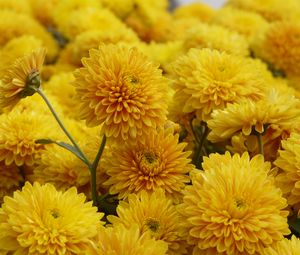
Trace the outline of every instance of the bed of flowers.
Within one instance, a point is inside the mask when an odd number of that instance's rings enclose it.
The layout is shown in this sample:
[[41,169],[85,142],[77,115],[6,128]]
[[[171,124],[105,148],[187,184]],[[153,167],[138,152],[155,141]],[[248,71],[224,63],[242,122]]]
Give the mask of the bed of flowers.
[[200,2],[179,7],[170,11],[167,0],[0,0],[0,255],[69,255],[73,254],[104,255],[300,255],[300,249],[300,75],[300,0],[230,0],[221,8],[216,10]]

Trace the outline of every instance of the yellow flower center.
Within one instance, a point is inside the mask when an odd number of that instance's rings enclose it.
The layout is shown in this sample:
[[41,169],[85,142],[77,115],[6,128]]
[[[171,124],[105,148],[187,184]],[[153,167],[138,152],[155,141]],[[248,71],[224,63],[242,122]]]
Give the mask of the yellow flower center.
[[236,198],[235,200],[234,198],[234,203],[237,208],[240,209],[245,209],[247,206],[247,204],[245,200],[241,198]]
[[146,228],[155,234],[156,233],[158,233],[160,229],[160,223],[158,219],[154,218],[148,218],[147,220],[146,218],[145,224]]
[[59,218],[60,217],[60,213],[59,213],[58,209],[52,209],[51,212],[51,216],[55,219]]
[[152,168],[156,166],[157,166],[158,162],[158,157],[155,152],[151,151],[147,151],[149,152],[144,152],[142,158],[142,165],[148,168]]

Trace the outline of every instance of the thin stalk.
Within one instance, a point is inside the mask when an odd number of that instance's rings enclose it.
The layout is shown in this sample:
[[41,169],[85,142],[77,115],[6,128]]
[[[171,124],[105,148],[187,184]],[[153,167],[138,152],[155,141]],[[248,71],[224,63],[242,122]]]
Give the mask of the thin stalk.
[[91,173],[91,191],[92,195],[93,205],[98,207],[97,192],[97,185],[96,178],[97,168],[105,147],[106,141],[106,136],[104,135],[102,139],[102,141],[96,156],[92,164],[91,164],[89,168]]
[[55,111],[50,102],[46,96],[41,89],[37,88],[34,88],[34,89],[43,99],[47,105],[52,114],[56,120],[60,127],[69,139],[77,151],[84,160],[84,164],[85,162],[88,166],[90,164],[88,159],[87,158],[81,150],[76,142],[65,127],[64,125]]
[[209,130],[206,124],[207,123],[202,124],[203,127],[204,125],[204,132],[203,130],[201,138],[198,144],[198,145],[193,158],[193,163],[195,164],[196,168],[200,169],[200,165],[202,161],[201,159],[203,147],[205,141],[209,132]]
[[259,133],[256,135],[257,137],[259,149],[259,153],[263,155],[264,157],[264,150],[263,146],[262,137],[260,133]]
[[194,128],[193,123],[193,119],[191,119],[190,122],[190,126],[194,137],[197,143],[200,144],[200,141],[198,136]]

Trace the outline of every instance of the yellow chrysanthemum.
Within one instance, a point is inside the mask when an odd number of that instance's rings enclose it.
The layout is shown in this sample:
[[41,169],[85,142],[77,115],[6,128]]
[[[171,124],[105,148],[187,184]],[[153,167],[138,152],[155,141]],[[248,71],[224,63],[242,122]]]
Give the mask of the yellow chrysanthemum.
[[245,36],[249,42],[250,42],[257,33],[268,26],[268,22],[264,18],[257,14],[234,8],[228,6],[220,9],[215,16],[213,20],[213,23],[224,26],[229,29]]
[[102,222],[99,220],[103,217],[103,213],[97,213],[97,208],[92,206],[92,202],[85,203],[85,196],[82,194],[77,194],[76,188],[72,188],[63,193],[55,189],[51,184],[41,185],[38,183],[31,184],[27,182],[21,191],[16,191],[13,197],[5,197],[4,202],[0,211],[0,251],[17,254],[55,254],[59,255],[70,254],[91,254],[93,243],[93,238],[97,236],[97,231]]
[[241,56],[249,56],[249,47],[248,43],[245,38],[241,35],[235,32],[229,30],[221,26],[215,25],[210,25],[203,23],[199,23],[185,33],[185,37],[183,39],[183,48],[187,51],[192,48],[200,48],[198,49],[207,48],[214,49],[231,54]]
[[77,36],[73,42],[69,44],[70,50],[70,54],[71,52],[70,59],[71,63],[77,66],[81,66],[81,59],[84,57],[88,57],[89,51],[90,49],[94,48],[94,49],[98,48],[101,43],[107,44],[111,43],[113,44],[121,42],[130,43],[138,43],[139,39],[135,33],[129,28],[125,27],[121,27],[117,30],[108,30],[110,31],[102,30],[91,30],[82,33]]
[[216,50],[204,49],[191,49],[187,55],[179,57],[173,65],[173,76],[175,84],[175,94],[173,99],[176,104],[177,112],[190,113],[195,111],[199,120],[205,120],[209,118],[213,109],[223,109],[227,103],[235,102],[243,98],[247,98],[258,99],[263,96],[262,89],[265,85],[261,74],[261,70],[256,68],[257,66],[255,62],[250,60],[220,52]]
[[257,35],[256,41],[253,43],[253,47],[255,54],[263,59],[273,65],[274,69],[278,69],[283,71],[287,74],[300,76],[300,22],[294,21],[287,22],[286,20],[282,22],[277,22],[273,23],[266,29]]
[[35,82],[40,82],[39,79],[40,72],[45,56],[45,51],[44,47],[34,51],[33,52],[15,60],[13,64],[5,70],[5,72],[0,83],[0,109],[6,108],[11,109],[24,97],[32,95],[34,92],[29,86],[33,85],[37,86],[40,84],[32,84]]
[[0,23],[0,32],[2,35],[0,39],[0,46],[3,46],[12,39],[24,35],[31,35],[36,37],[42,41],[44,46],[47,50],[47,60],[52,61],[57,54],[58,46],[55,40],[47,30],[33,18],[27,15],[17,13],[12,11],[4,10],[0,10],[0,16],[2,17]]
[[231,137],[237,133],[240,132],[247,136],[254,132],[263,134],[271,124],[278,125],[283,129],[286,127],[293,125],[293,122],[300,117],[300,101],[292,95],[280,93],[276,90],[272,89],[265,99],[255,102],[249,99],[245,99],[243,102],[228,105],[224,110],[216,110],[211,114],[212,119],[208,121],[208,126],[211,130],[208,139],[213,142],[223,141]]
[[175,18],[184,18],[184,19],[193,17],[203,22],[207,22],[209,23],[215,15],[216,13],[215,8],[214,10],[211,6],[204,3],[196,2],[197,3],[192,3],[184,5],[182,5],[176,8],[173,13]]
[[88,125],[95,126],[103,123],[102,131],[109,137],[120,138],[124,139],[141,137],[144,133],[148,133],[163,123],[166,117],[167,109],[166,96],[167,92],[168,82],[162,75],[160,70],[135,48],[130,48],[112,45],[101,45],[98,50],[94,49],[90,50],[90,57],[82,59],[84,67],[77,70],[74,75],[76,79],[75,84],[81,107],[80,115],[82,119],[85,119]]
[[136,2],[135,0],[113,0],[115,1],[107,0],[101,0],[101,2],[104,6],[105,7],[111,10],[115,15],[121,19],[127,18],[125,17],[130,14],[131,11],[135,8]]
[[281,171],[276,178],[277,185],[281,188],[283,193],[287,198],[288,204],[293,206],[300,217],[300,190],[299,186],[300,176],[299,166],[300,146],[300,134],[296,133],[292,133],[290,137],[286,140],[282,140],[282,145],[283,149],[279,151],[279,157],[275,160],[274,164],[279,167]]
[[232,157],[228,152],[224,155],[215,156],[212,153],[203,166],[204,171],[194,176],[192,181],[192,185],[186,187],[183,203],[179,206],[179,210],[186,219],[184,223],[189,234],[188,238],[188,242],[195,247],[194,254],[222,254],[241,255],[260,254],[264,248],[281,239],[290,232],[287,223],[287,218],[288,212],[283,210],[287,205],[286,201],[282,196],[281,190],[275,187],[273,178],[267,175],[271,164],[264,162],[262,155],[250,159],[247,152],[240,157],[237,153]]
[[165,241],[168,245],[168,255],[186,254],[187,250],[186,249],[185,233],[181,224],[183,220],[180,216],[175,207],[170,199],[166,197],[162,189],[159,189],[150,194],[143,190],[140,195],[132,194],[128,196],[128,202],[121,201],[117,208],[118,217],[114,216],[108,216],[108,220],[115,226],[121,224],[128,228],[133,225],[137,224],[141,233],[148,232],[155,239]]
[[111,155],[104,166],[109,177],[105,184],[110,186],[110,194],[117,194],[120,199],[126,198],[131,193],[139,193],[144,190],[151,192],[160,186],[166,191],[166,195],[180,201],[182,194],[182,190],[189,181],[188,173],[194,168],[188,157],[192,153],[184,150],[186,143],[178,143],[179,134],[175,135],[162,131],[155,131],[139,140],[134,144],[129,142],[125,144],[121,144],[111,149]]
[[24,35],[19,37],[18,37],[11,40],[0,50],[0,75],[3,76],[3,72],[5,73],[7,68],[18,58],[25,56],[23,55],[29,54],[33,51],[39,48],[42,48],[42,41],[36,37],[31,35]]
[[98,240],[98,247],[97,252],[93,253],[93,255],[97,255],[101,254],[106,255],[151,255],[165,255],[168,248],[167,244],[162,241],[157,241],[151,238],[147,233],[141,234],[139,229],[137,225],[132,225],[128,228],[122,225],[111,227],[106,228],[102,227],[99,229]]
[[284,1],[280,0],[228,0],[228,5],[243,9],[247,11],[251,11],[256,12],[263,16],[265,18],[270,21],[283,20],[289,19],[298,18],[300,13],[300,4],[298,0],[288,0]]
[[[21,173],[21,171],[17,166],[13,164],[8,166],[2,161],[1,163],[0,161],[0,204],[2,203],[3,199],[3,197],[8,195],[9,196],[13,194],[13,192],[19,188],[21,183],[25,181]],[[1,247],[0,250],[1,252]]]
[[7,114],[2,114],[0,118],[0,160],[4,160],[6,165],[14,163],[18,166],[26,165],[27,166],[33,166],[36,159],[40,157],[41,153],[45,149],[45,145],[35,143],[36,140],[44,138],[55,138],[56,134],[51,129],[51,125],[53,125],[52,119],[36,112],[22,112],[14,111]]
[[265,249],[261,254],[262,255],[299,255],[300,253],[300,240],[294,236],[292,236],[290,240],[286,238],[276,243],[270,247]]
[[20,0],[13,0],[15,1],[7,0],[0,0],[0,10],[12,10],[18,13],[22,13],[24,14],[31,15],[31,7],[28,1]]

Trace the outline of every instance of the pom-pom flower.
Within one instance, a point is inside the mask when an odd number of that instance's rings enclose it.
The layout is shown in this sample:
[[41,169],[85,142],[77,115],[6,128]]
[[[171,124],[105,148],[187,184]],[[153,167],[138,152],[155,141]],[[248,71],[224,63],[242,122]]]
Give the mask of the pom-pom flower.
[[267,248],[260,254],[265,255],[299,255],[300,253],[300,240],[294,236],[292,236],[290,240],[286,238],[276,243],[270,247]]
[[288,204],[294,207],[300,217],[300,189],[299,185],[300,177],[300,169],[299,165],[300,157],[300,134],[296,133],[292,133],[290,137],[286,140],[282,140],[282,145],[283,149],[279,151],[279,155],[274,164],[282,170],[280,172],[276,178],[276,182],[278,186],[282,189],[283,193],[287,198]]
[[127,143],[114,147],[111,152],[111,156],[107,158],[104,167],[109,178],[104,184],[110,186],[110,194],[117,194],[120,199],[126,198],[131,193],[139,193],[144,190],[150,193],[160,186],[166,191],[166,195],[179,201],[182,196],[181,192],[185,185],[189,180],[188,173],[194,168],[189,159],[190,151],[184,151],[186,143],[178,143],[179,135],[169,134],[162,131],[146,136],[136,143]]
[[76,188],[72,188],[63,193],[58,191],[50,183],[42,186],[38,183],[30,184],[27,182],[21,191],[16,191],[13,197],[5,197],[4,202],[0,211],[0,251],[17,254],[91,254],[93,241],[91,240],[96,237],[98,228],[101,223],[102,213],[97,213],[97,208],[92,206],[91,202],[85,203],[85,196],[82,194],[77,194]]
[[96,253],[91,253],[94,255],[102,254],[117,255],[165,255],[168,248],[167,243],[161,241],[157,241],[151,238],[147,233],[141,234],[141,232],[136,224],[127,227],[120,225],[106,228],[102,227],[99,229],[98,236],[98,248]]
[[186,219],[185,224],[189,234],[188,241],[190,244],[195,245],[195,254],[202,254],[201,250],[211,249],[213,252],[207,254],[225,254],[240,255],[260,253],[265,248],[282,239],[284,235],[290,234],[286,218],[289,212],[283,210],[287,205],[286,201],[282,196],[281,190],[275,187],[273,178],[267,176],[271,164],[265,163],[262,156],[256,156],[250,160],[249,155],[245,152],[241,157],[237,154],[231,157],[228,152],[224,155],[211,154],[209,158],[205,158],[203,166],[204,172],[195,175],[192,179],[192,185],[186,188],[184,197],[179,209],[182,214]]
[[86,120],[87,124],[91,126],[95,126],[103,123],[102,131],[109,137],[120,138],[125,140],[129,138],[135,139],[163,124],[166,118],[167,108],[166,96],[167,92],[168,84],[158,67],[149,61],[146,56],[138,52],[136,48],[130,48],[112,45],[101,45],[98,50],[92,48],[89,58],[83,58],[83,63],[84,67],[79,69],[75,73],[75,84],[81,108],[80,113],[81,118]]
[[204,49],[191,49],[188,54],[178,58],[173,65],[173,77],[175,81],[175,94],[173,99],[176,104],[177,112],[189,113],[196,112],[197,117],[201,120],[209,120],[212,110],[225,108],[226,104],[238,101],[243,98],[260,99],[263,95],[262,88],[264,85],[264,80],[260,77],[260,73],[259,69],[253,70],[256,66],[255,62],[239,57],[220,52],[216,50]]
[[155,239],[165,241],[168,245],[168,255],[186,254],[186,248],[185,233],[181,224],[182,220],[171,199],[166,198],[162,189],[159,189],[150,194],[144,191],[142,191],[140,195],[132,194],[128,196],[128,202],[121,201],[117,208],[118,217],[114,216],[108,216],[109,221],[115,226],[121,224],[128,228],[136,223],[142,233],[148,232]]
[[1,82],[0,83],[0,108],[6,108],[10,109],[14,107],[21,99],[27,96],[31,96],[35,91],[29,86],[40,87],[40,71],[44,61],[45,55],[45,51],[44,47],[39,49],[34,51],[30,54],[24,56],[15,60],[15,62],[6,70]]

